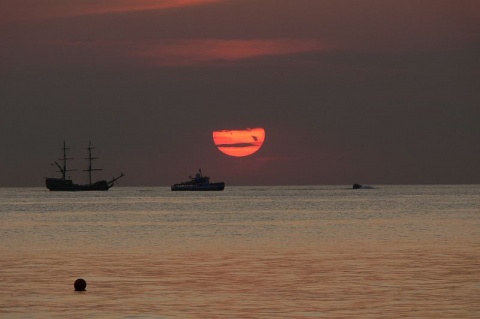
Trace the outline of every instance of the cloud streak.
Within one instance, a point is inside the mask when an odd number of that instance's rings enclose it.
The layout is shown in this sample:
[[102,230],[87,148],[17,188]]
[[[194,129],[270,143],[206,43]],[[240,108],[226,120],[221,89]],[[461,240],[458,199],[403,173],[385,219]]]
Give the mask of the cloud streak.
[[[179,67],[202,66],[231,66],[246,60],[258,58],[292,56],[308,53],[317,53],[331,50],[332,46],[327,45],[320,41],[313,39],[294,39],[266,40],[262,39],[234,40],[207,39],[195,40],[139,41],[135,42],[128,41],[86,40],[61,40],[39,41],[37,45],[37,53],[28,60],[38,68],[43,64],[54,60],[57,66],[94,65],[102,64],[107,65],[127,65],[145,67]],[[29,54],[28,51],[19,49],[18,54]],[[304,63],[300,58],[297,60],[293,59],[293,63]],[[12,55],[9,59],[16,59]]]
[[18,0],[5,0],[1,6],[0,17],[2,21],[18,21],[39,20],[66,17],[115,13],[120,13],[140,11],[181,8],[225,1],[226,0],[108,0],[104,1],[92,0],[75,1],[67,0],[54,0],[47,3],[43,1],[33,0],[22,0],[22,5],[18,6]]
[[232,62],[246,59],[269,56],[288,55],[310,52],[318,52],[326,50],[329,47],[320,41],[308,39],[299,39],[265,40],[261,39],[239,40],[230,40],[205,39],[201,40],[186,40],[168,41],[157,43],[147,43],[130,54],[158,66],[182,66]]

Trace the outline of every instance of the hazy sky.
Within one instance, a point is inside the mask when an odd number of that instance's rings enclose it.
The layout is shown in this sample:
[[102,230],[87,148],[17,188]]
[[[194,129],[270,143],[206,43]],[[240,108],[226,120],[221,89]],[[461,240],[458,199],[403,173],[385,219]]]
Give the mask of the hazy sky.
[[[123,186],[163,186],[184,180],[200,168],[215,181],[224,181],[228,185],[436,183],[480,183],[480,0],[123,0],[0,0],[0,186],[43,186],[45,177],[58,175],[50,164],[60,156],[63,139],[71,147],[72,168],[85,169],[86,148],[90,139],[96,147],[97,166],[104,168],[96,177],[108,179],[123,171],[127,174],[119,183]],[[266,135],[263,147],[252,156],[241,158],[230,157],[218,151],[212,139],[212,130],[264,127]],[[78,182],[86,181],[83,173],[70,174]]]

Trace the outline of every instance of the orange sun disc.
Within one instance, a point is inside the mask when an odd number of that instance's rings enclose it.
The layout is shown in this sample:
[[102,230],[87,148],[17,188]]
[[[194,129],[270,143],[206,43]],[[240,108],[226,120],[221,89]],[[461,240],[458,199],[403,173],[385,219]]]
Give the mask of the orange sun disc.
[[220,151],[230,156],[241,157],[252,155],[260,149],[265,139],[265,130],[262,128],[248,128],[243,130],[221,130],[213,132],[213,139],[215,144]]

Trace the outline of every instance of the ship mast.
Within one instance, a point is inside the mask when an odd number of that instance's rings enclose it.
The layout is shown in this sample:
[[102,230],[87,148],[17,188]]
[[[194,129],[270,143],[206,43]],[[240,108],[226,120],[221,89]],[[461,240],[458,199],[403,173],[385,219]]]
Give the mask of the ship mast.
[[67,161],[72,159],[74,158],[67,158],[67,150],[69,150],[70,149],[66,147],[66,143],[64,140],[62,149],[63,151],[63,158],[59,159],[59,160],[63,162],[63,164],[62,166],[58,165],[59,164],[55,162],[58,168],[59,166],[60,171],[62,174],[62,179],[64,180],[68,179],[66,177],[66,172],[69,171],[75,171],[73,170],[68,170],[67,167]]
[[98,171],[102,169],[96,169],[92,168],[92,160],[98,159],[98,157],[92,157],[92,149],[94,149],[96,148],[91,145],[91,141],[89,141],[89,147],[87,148],[89,152],[89,154],[88,158],[84,158],[89,160],[89,165],[87,170],[83,170],[89,172],[89,184],[92,185],[92,171]]

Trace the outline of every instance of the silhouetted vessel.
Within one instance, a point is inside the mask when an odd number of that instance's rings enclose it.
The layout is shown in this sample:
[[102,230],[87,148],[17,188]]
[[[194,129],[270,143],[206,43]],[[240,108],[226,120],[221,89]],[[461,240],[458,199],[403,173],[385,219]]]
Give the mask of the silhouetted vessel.
[[71,179],[67,179],[66,174],[67,171],[73,171],[67,169],[67,161],[73,158],[67,158],[66,150],[68,149],[64,141],[63,148],[63,158],[59,160],[63,162],[62,166],[55,162],[54,163],[60,170],[62,177],[60,178],[46,178],[46,187],[51,191],[106,191],[115,184],[113,183],[125,175],[122,173],[117,177],[109,181],[103,180],[97,181],[92,184],[92,171],[97,171],[102,169],[96,169],[92,168],[92,160],[97,159],[97,158],[92,157],[92,150],[94,148],[89,141],[89,148],[88,146],[89,155],[87,159],[89,160],[89,164],[88,169],[83,171],[88,171],[89,175],[89,184],[75,184]]
[[355,183],[352,188],[355,189],[373,189],[375,188],[369,185],[363,185]]
[[188,181],[172,185],[171,188],[172,191],[220,191],[224,190],[225,184],[226,183],[222,182],[210,183],[209,177],[202,174],[201,169],[199,171],[194,177],[189,176],[190,180]]

